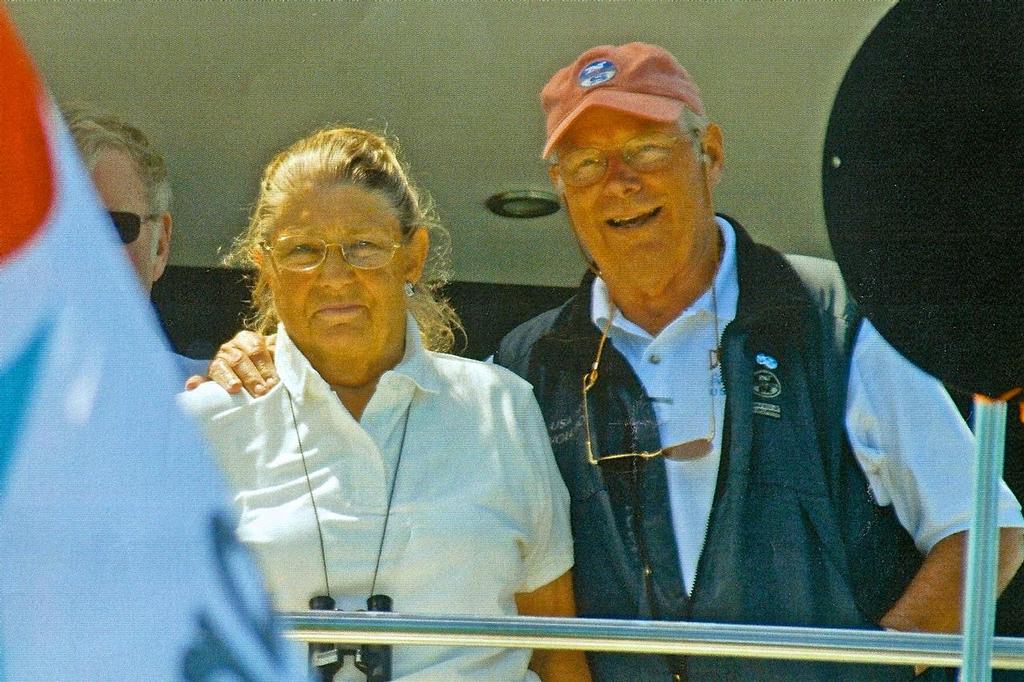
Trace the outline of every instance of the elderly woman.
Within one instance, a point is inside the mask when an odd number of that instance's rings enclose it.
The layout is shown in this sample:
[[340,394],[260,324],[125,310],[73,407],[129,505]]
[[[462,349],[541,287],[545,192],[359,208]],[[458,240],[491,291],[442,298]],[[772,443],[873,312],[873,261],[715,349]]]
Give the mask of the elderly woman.
[[[274,357],[281,381],[258,398],[229,394],[212,382],[182,396],[183,404],[202,421],[236,496],[240,536],[257,554],[279,609],[306,609],[314,597],[331,597],[344,611],[365,608],[369,595],[388,594],[395,611],[410,614],[573,615],[570,569],[572,563],[567,494],[555,467],[546,431],[529,385],[502,368],[437,352],[451,347],[458,322],[453,310],[433,293],[442,280],[431,270],[430,231],[436,228],[386,140],[362,129],[341,128],[320,131],[282,151],[266,168],[252,219],[234,254],[257,271],[253,294],[257,330],[278,330]],[[520,680],[547,679],[588,679],[582,654],[508,649],[406,646],[393,651],[393,678],[424,680]],[[349,660],[334,680],[363,679]]]

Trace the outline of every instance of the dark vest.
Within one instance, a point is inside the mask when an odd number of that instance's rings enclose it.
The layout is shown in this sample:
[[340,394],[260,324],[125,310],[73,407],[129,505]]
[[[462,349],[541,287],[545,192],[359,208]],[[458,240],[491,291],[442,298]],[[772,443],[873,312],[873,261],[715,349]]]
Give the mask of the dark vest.
[[[583,617],[682,620],[731,623],[873,628],[907,586],[923,559],[889,507],[878,507],[848,445],[844,421],[850,351],[862,320],[833,263],[818,259],[784,256],[753,242],[735,222],[740,293],[737,316],[723,331],[722,364],[727,397],[722,460],[709,524],[692,594],[687,596],[678,565],[663,461],[626,460],[593,467],[584,455],[581,407],[581,380],[593,360],[599,335],[590,318],[589,278],[569,302],[518,327],[504,339],[495,359],[532,383],[546,420],[556,459],[570,494],[575,557],[574,580],[578,610]],[[675,671],[687,680],[851,680],[909,680],[911,668],[705,657],[680,658],[602,653],[589,656],[598,681],[671,680]],[[589,404],[594,447],[604,453],[657,449],[660,445],[654,410],[627,361],[608,343]],[[759,353],[776,360],[772,369],[756,362]]]

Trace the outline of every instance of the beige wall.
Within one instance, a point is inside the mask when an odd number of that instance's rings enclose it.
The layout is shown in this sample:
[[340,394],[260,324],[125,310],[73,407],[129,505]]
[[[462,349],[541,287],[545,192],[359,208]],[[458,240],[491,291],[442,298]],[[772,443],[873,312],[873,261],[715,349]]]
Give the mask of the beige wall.
[[133,119],[167,152],[176,194],[176,230],[172,264],[211,265],[244,223],[261,166],[276,149],[322,124],[338,122],[386,129],[401,138],[415,176],[432,193],[453,236],[457,280],[554,285],[574,284],[582,269],[562,214],[519,222],[490,215],[482,206],[486,196],[503,189],[546,189],[546,173],[538,157],[543,133],[536,93],[549,75],[592,44],[642,39],[660,43],[673,51],[701,84],[707,109],[726,131],[727,174],[716,196],[718,208],[740,219],[756,237],[785,250],[827,256],[820,197],[820,155],[826,121],[837,86],[857,47],[892,1],[551,2],[502,1],[396,2],[76,2],[56,1],[8,2],[8,7],[55,95],[88,100]]

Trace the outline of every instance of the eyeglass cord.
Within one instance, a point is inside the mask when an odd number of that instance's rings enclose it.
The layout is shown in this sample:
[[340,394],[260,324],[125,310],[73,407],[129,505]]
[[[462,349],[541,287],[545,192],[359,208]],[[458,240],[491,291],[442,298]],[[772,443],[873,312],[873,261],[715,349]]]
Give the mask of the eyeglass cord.
[[333,598],[331,592],[326,564],[326,557],[323,536],[316,503],[312,488],[301,438],[298,430],[292,397],[289,390],[285,388],[286,395],[288,396],[293,426],[297,439],[306,482],[313,509],[321,552],[322,566],[327,596]]
[[[383,526],[380,538],[369,595],[371,598],[375,593],[375,587],[378,575],[396,484],[403,453],[411,412],[412,403],[411,399],[405,417],[395,466],[391,479]],[[308,490],[313,509],[321,552],[322,566],[327,596],[333,598],[330,587],[326,559],[325,546],[316,501],[312,488],[301,437],[298,430],[292,395],[286,387],[285,392],[288,397],[293,426],[297,440]]]
[[[713,275],[710,287],[712,302],[712,318],[714,337],[714,347],[710,351],[711,357],[709,363],[709,392],[711,404],[711,432],[709,439],[712,443],[717,433],[716,421],[717,404],[715,398],[715,383],[714,370],[721,365],[721,340],[719,326],[717,294],[717,290]],[[584,391],[591,389],[598,379],[598,368],[609,333],[617,310],[612,306],[599,339],[597,351],[584,385]]]

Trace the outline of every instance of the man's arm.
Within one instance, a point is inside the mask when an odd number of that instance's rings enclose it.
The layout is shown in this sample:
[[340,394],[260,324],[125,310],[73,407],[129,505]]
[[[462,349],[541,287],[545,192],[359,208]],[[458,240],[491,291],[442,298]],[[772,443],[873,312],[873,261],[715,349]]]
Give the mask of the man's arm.
[[[892,505],[902,526],[911,534],[917,547],[927,556],[905,591],[879,623],[891,629],[942,632],[959,632],[966,545],[965,519],[970,519],[972,494],[971,475],[975,446],[973,436],[941,383],[907,361],[865,320],[858,334],[851,363],[846,418],[847,437],[878,505]],[[1001,593],[1022,563],[1022,520],[1019,503],[1004,483],[1000,484],[997,522],[1000,527],[998,589]]]
[[278,381],[273,355],[277,335],[263,336],[257,333],[243,330],[221,346],[211,362],[207,371],[208,377],[197,375],[190,377],[185,384],[186,390],[192,390],[208,380],[213,380],[233,395],[243,388],[254,397],[264,394]]
[[[893,630],[955,633],[960,631],[965,561],[967,550],[967,531],[955,533],[941,540],[934,546],[907,588],[891,609],[880,620],[880,626]],[[1024,528],[1001,528],[999,536],[999,560],[996,583],[996,596],[1002,592],[1024,562]]]

